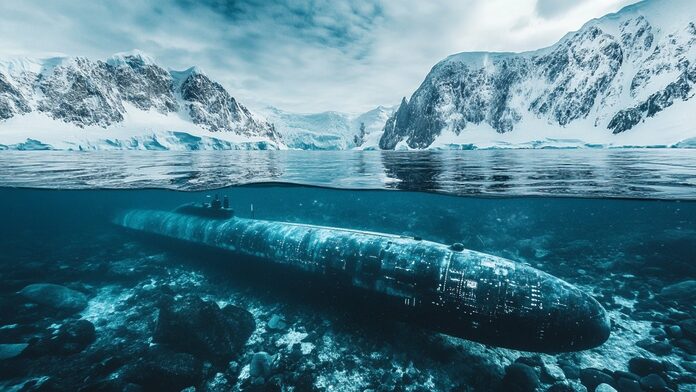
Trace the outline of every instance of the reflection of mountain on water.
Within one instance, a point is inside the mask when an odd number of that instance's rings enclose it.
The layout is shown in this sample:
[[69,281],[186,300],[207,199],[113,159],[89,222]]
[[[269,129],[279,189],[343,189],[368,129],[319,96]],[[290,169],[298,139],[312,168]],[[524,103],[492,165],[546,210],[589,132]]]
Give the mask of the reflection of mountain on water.
[[356,189],[398,189],[416,191],[431,191],[457,195],[481,195],[514,196],[547,195],[683,199],[696,200],[696,155],[692,150],[653,149],[649,150],[506,150],[460,151],[250,151],[141,152],[129,151],[101,153],[3,151],[0,155],[0,186],[52,188],[171,188],[183,190],[209,189],[242,184],[272,182]]
[[442,171],[442,167],[444,163],[442,154],[434,151],[423,151],[419,152],[382,152],[381,156],[386,176],[399,181],[394,182],[393,187],[401,190],[418,191],[436,191],[440,190],[439,181],[439,177]]
[[268,154],[246,155],[237,156],[230,154],[218,154],[214,155],[202,154],[197,154],[184,157],[182,161],[170,166],[165,163],[162,167],[166,171],[166,175],[171,177],[169,184],[175,187],[182,187],[205,188],[209,184],[220,184],[216,186],[224,186],[231,181],[251,182],[255,179],[261,179],[265,182],[270,182],[282,176],[282,167],[278,167],[278,162],[273,153]]

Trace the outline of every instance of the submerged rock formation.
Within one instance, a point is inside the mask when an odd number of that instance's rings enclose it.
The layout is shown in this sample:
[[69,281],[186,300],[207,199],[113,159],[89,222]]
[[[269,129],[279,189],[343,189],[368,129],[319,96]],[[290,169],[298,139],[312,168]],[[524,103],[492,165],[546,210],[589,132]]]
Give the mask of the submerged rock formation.
[[248,311],[230,304],[221,309],[215,302],[207,302],[196,296],[190,295],[177,300],[171,300],[160,306],[154,337],[154,341],[171,347],[174,351],[189,353],[204,359],[212,359],[223,363],[227,363],[238,355],[241,349],[255,328],[255,322],[253,317]]
[[87,305],[87,297],[83,294],[79,292],[60,285],[45,283],[39,283],[26,286],[18,294],[33,302],[60,310],[71,312],[76,312],[84,309]]

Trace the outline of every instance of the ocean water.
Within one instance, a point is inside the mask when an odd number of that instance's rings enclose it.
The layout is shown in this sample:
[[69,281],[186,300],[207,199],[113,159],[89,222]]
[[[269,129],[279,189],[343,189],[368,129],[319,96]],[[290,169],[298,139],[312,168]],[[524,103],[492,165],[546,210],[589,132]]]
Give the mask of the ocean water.
[[[0,390],[88,390],[313,391],[503,391],[512,390],[591,391],[603,381],[620,390],[696,391],[696,152],[658,150],[602,151],[489,151],[404,153],[147,153],[0,153],[0,196]],[[427,322],[413,323],[380,309],[380,304],[345,295],[345,288],[330,278],[267,265],[254,265],[234,254],[127,230],[113,222],[131,209],[173,210],[182,204],[204,201],[215,195],[228,197],[237,217],[337,227],[401,235],[446,244],[461,243],[465,248],[498,256],[544,271],[592,295],[606,310],[611,321],[611,335],[603,345],[587,350],[552,354],[518,351],[475,342],[430,330]]]

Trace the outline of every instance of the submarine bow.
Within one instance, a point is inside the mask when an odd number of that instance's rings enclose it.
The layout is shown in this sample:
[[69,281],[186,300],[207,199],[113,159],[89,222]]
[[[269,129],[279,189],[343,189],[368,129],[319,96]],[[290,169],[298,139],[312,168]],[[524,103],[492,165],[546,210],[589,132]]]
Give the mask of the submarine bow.
[[583,350],[598,346],[608,339],[610,327],[607,313],[594,298],[566,282],[529,266],[488,254],[410,237],[339,228],[234,217],[227,219],[218,219],[186,213],[149,210],[130,210],[117,219],[116,223],[126,228],[213,247],[235,254],[257,258],[303,270],[313,274],[341,276],[353,286],[377,294],[392,306],[428,328],[454,336],[491,345],[521,350],[552,353]]

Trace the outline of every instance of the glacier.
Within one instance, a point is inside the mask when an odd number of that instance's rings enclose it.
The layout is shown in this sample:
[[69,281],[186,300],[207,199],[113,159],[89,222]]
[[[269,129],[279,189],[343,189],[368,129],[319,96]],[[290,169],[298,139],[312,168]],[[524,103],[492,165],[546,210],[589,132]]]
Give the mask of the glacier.
[[348,113],[333,111],[317,113],[297,113],[287,112],[274,107],[268,107],[261,111],[264,117],[273,124],[276,130],[282,137],[287,146],[294,149],[315,150],[376,149],[378,140],[381,136],[384,125],[394,111],[395,107],[379,106],[364,113]]
[[396,112],[386,123],[379,147],[385,149],[423,149],[629,147],[692,147],[696,136],[694,86],[696,82],[696,8],[691,0],[646,0],[600,18],[589,21],[578,31],[569,33],[552,46],[534,51],[519,53],[468,52],[453,55],[435,65],[409,100],[404,99]]

